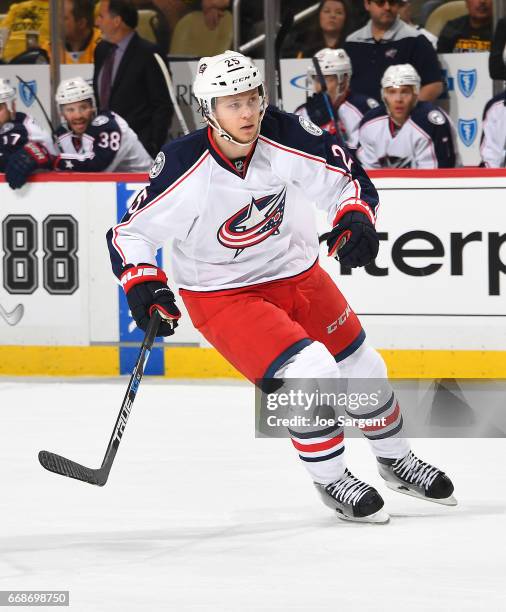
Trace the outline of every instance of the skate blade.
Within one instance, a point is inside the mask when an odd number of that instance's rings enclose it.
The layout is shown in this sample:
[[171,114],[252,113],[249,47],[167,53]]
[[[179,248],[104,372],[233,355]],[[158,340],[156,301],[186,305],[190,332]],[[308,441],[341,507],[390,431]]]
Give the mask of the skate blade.
[[336,511],[338,518],[350,522],[364,523],[379,524],[386,524],[390,522],[390,517],[388,513],[382,509],[377,512],[365,517],[354,517],[342,514]]
[[409,489],[404,486],[406,485],[399,485],[386,481],[385,483],[387,487],[394,491],[411,496],[415,497],[422,500],[449,506],[456,506],[458,502],[457,502],[456,498],[452,495],[447,498],[439,499],[427,497],[415,491]]

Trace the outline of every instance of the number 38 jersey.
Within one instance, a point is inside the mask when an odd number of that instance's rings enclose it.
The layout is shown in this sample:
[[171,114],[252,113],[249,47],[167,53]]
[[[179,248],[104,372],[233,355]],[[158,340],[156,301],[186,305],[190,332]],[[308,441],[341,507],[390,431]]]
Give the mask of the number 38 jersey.
[[215,143],[215,132],[208,127],[171,142],[163,147],[150,171],[151,184],[138,194],[122,221],[108,232],[108,241],[114,273],[119,277],[128,266],[143,263],[156,265],[155,251],[168,241],[176,283],[182,288],[195,291],[209,291],[246,286],[290,277],[309,269],[318,258],[319,247],[314,205],[327,212],[329,223],[334,224],[348,211],[360,210],[374,222],[378,198],[376,190],[360,165],[338,143],[336,138],[306,119],[269,107],[263,119],[260,135],[246,157],[232,161],[222,155]]
[[82,136],[77,136],[64,125],[60,126],[57,131],[57,143],[60,153],[55,163],[55,168],[63,171],[86,172],[114,171],[123,172],[147,172],[153,161],[139,140],[137,136],[122,117],[111,111],[105,111],[94,118]]

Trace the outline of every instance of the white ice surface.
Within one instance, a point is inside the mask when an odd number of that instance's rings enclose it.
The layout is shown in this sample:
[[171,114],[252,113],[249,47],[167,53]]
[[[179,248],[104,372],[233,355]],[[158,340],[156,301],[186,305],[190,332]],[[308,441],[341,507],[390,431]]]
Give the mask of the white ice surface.
[[1,433],[0,438],[0,589],[70,589],[71,609],[84,612],[176,611],[245,612],[283,611],[506,611],[506,517],[505,440],[414,440],[413,448],[419,456],[445,469],[454,480],[459,505],[452,509],[391,492],[383,486],[365,440],[350,439],[347,446],[348,464],[352,471],[380,489],[392,518],[388,526],[342,523],[321,503],[289,440],[254,439],[254,391],[249,385],[186,385],[143,381],[107,486],[100,488],[49,473],[36,461],[39,449],[55,451],[91,467],[99,466],[124,393],[125,382],[0,382]]

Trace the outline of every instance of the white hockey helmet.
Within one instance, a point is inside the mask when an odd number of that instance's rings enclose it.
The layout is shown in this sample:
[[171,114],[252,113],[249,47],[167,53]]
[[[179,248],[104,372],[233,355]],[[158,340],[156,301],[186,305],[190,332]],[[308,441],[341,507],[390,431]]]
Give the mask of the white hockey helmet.
[[92,103],[92,107],[96,110],[96,103],[93,88],[81,77],[74,77],[74,78],[62,80],[57,89],[55,97],[57,104],[60,106],[81,101],[90,99]]
[[419,75],[415,68],[410,64],[399,64],[388,67],[382,78],[381,83],[382,90],[383,90],[389,87],[399,88],[402,86],[412,86],[417,96],[420,90],[421,80]]
[[[344,49],[338,49],[324,48],[317,52],[314,57],[318,60],[323,76],[332,75],[337,76],[340,82],[346,75],[351,79],[352,71],[352,67],[350,58]],[[313,77],[318,75],[312,61],[307,70],[308,76]]]
[[264,115],[267,103],[263,79],[259,69],[250,59],[238,52],[232,51],[227,51],[219,55],[201,58],[197,68],[197,73],[193,85],[193,92],[199,103],[203,117],[213,129],[217,130],[219,135],[227,140],[247,147],[257,139],[258,131],[254,139],[247,143],[240,143],[234,140],[219,124],[214,113],[215,105],[215,98],[232,95],[254,90],[258,88],[258,92],[261,99],[260,123]]
[[12,104],[16,97],[16,91],[10,84],[8,80],[0,78],[0,104],[6,103],[8,108],[10,112],[13,112],[13,106]]

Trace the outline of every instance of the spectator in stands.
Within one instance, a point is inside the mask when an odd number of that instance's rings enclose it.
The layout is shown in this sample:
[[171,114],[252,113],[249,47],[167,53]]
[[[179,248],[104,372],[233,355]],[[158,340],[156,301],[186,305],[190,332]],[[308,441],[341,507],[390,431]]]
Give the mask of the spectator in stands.
[[16,112],[16,91],[7,80],[0,78],[0,172],[5,172],[7,182],[12,189],[20,188],[25,184],[31,174],[39,169],[51,169],[52,160],[56,152],[50,134],[38,126],[30,116],[20,112]]
[[412,17],[412,4],[411,0],[401,0],[399,12],[399,16],[404,22],[418,30],[421,33],[429,40],[435,49],[437,48],[437,44],[438,38],[433,34],[421,26],[414,23]]
[[200,0],[152,0],[152,4],[163,14],[170,30],[173,31],[178,21],[191,10],[198,10],[200,7]]
[[423,101],[433,101],[443,92],[441,71],[435,50],[425,36],[414,28],[404,23],[398,16],[400,0],[363,0],[370,15],[370,20],[365,26],[348,36],[344,47],[351,59],[353,70],[351,90],[379,100],[381,96],[381,78],[386,69],[392,65],[402,63],[411,63],[421,76],[421,87],[418,98]]
[[437,49],[438,53],[452,53],[490,51],[493,31],[493,14],[492,0],[466,0],[467,9],[469,14],[452,20],[448,21],[441,32],[439,37]]
[[482,166],[488,167],[505,168],[506,138],[506,92],[503,92],[495,96],[486,104],[483,115],[483,129],[480,147],[482,162]]
[[292,42],[287,42],[287,51],[284,55],[288,57],[312,57],[322,48],[338,49],[342,47],[346,36],[349,31],[349,16],[350,12],[347,0],[323,0],[320,4],[316,14],[309,23],[304,22],[294,36]]
[[350,59],[344,50],[327,48],[319,51],[316,55],[325,81],[326,93],[322,93],[322,87],[313,63],[308,65],[308,79],[315,93],[309,98],[307,102],[296,109],[295,113],[310,120],[321,128],[329,132],[340,136],[349,149],[356,150],[358,143],[358,128],[361,120],[365,113],[378,106],[378,102],[372,98],[351,92],[349,84],[352,74],[352,69]]
[[437,106],[429,102],[418,101],[421,80],[415,69],[409,64],[389,66],[381,81],[383,104],[367,113],[362,120],[359,130],[359,145],[357,156],[365,168],[440,168],[453,167],[457,164],[454,131],[449,117]]
[[64,0],[63,5],[63,19],[65,42],[64,58],[62,62],[68,64],[89,64],[93,62],[95,48],[101,37],[100,31],[94,27],[94,0]]
[[170,55],[182,55],[209,56],[219,54],[232,47],[233,39],[233,24],[232,15],[228,9],[230,5],[230,0],[202,0],[201,10],[188,13],[176,25],[171,39],[170,50]]
[[141,38],[135,31],[138,19],[137,10],[130,0],[101,0],[97,19],[97,23],[104,39],[97,46],[95,52],[95,66],[93,78],[93,85],[100,110],[111,110],[119,114],[135,132],[150,155],[154,157],[167,139],[172,110],[167,84],[155,56],[158,50],[155,45]]
[[506,80],[506,18],[500,18],[497,23],[494,37],[492,41],[489,59],[489,71],[492,79],[501,80]]
[[133,131],[122,117],[111,111],[101,111],[98,116],[92,87],[80,77],[63,80],[57,88],[56,99],[62,118],[62,124],[57,130],[57,145],[60,152],[54,164],[55,169],[64,171],[83,172],[117,171],[122,172],[147,172],[153,161]]
[[49,4],[48,0],[24,0],[26,1],[11,4],[8,12],[0,24],[0,28],[5,28],[7,31],[7,36],[3,52],[3,59],[8,62],[17,56],[32,48],[42,48],[47,52],[49,48]]

